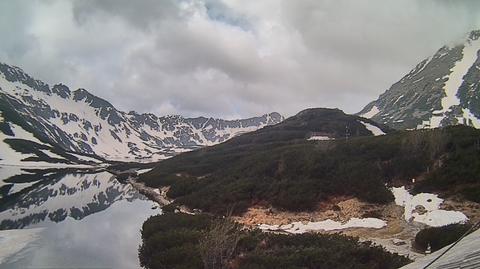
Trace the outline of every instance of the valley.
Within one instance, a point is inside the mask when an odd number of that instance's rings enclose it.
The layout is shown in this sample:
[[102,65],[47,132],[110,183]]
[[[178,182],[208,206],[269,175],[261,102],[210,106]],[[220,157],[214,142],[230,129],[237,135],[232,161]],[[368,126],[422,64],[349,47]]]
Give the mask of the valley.
[[[0,268],[183,268],[236,269],[283,268],[396,269],[415,265],[439,254],[438,250],[476,235],[480,219],[480,33],[476,29],[459,41],[442,47],[414,68],[356,114],[350,114],[338,108],[308,107],[285,116],[265,106],[258,110],[255,98],[271,104],[285,98],[282,93],[258,96],[259,92],[246,83],[239,89],[251,112],[241,113],[239,101],[226,102],[233,115],[251,115],[252,111],[263,111],[245,118],[198,116],[198,111],[213,111],[224,108],[222,93],[197,99],[191,117],[124,111],[82,87],[74,90],[61,83],[51,85],[31,76],[18,66],[0,63]],[[215,68],[195,75],[196,83],[202,80],[225,79],[220,85],[228,88],[234,76],[219,74]],[[477,264],[475,253],[467,253],[463,259]]]

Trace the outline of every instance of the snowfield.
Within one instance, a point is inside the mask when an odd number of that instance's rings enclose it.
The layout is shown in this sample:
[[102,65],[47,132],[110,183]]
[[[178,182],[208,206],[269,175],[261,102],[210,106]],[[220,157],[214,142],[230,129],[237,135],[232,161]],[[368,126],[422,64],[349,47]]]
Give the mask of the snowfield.
[[[441,210],[440,206],[444,201],[435,194],[422,193],[415,195],[411,195],[403,185],[402,187],[392,188],[392,192],[394,195],[396,204],[404,207],[404,217],[407,222],[413,221],[423,223],[429,226],[437,227],[457,223],[465,223],[468,219],[462,212],[454,211]],[[419,207],[425,210],[425,212],[416,212]]]
[[294,222],[290,224],[284,225],[272,225],[262,224],[257,227],[264,231],[283,231],[291,233],[298,234],[315,231],[329,231],[346,229],[351,228],[372,228],[379,229],[384,227],[388,224],[386,222],[380,219],[374,218],[352,218],[345,223],[335,221],[328,219],[323,221],[315,222],[309,222],[305,224],[301,222]]
[[318,141],[327,140],[331,140],[333,139],[327,136],[312,136],[307,139],[308,140],[313,141],[317,140]]
[[365,113],[360,115],[362,117],[367,118],[371,118],[380,112],[380,111],[377,106],[374,105],[370,110],[371,111],[369,111]]
[[360,121],[374,136],[385,135],[385,134],[381,129],[376,126],[372,125],[372,124],[361,121]]

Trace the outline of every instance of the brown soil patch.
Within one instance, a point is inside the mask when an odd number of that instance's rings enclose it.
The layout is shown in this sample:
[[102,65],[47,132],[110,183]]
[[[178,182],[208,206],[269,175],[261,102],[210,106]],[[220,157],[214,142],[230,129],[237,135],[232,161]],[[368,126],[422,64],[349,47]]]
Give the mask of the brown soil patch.
[[362,202],[355,198],[346,199],[341,197],[330,200],[327,202],[323,202],[318,205],[317,210],[309,212],[290,212],[278,210],[271,207],[261,206],[250,207],[242,216],[234,217],[236,221],[250,227],[260,224],[279,225],[292,223],[297,221],[308,222],[320,221],[328,219],[343,222],[345,222],[352,218],[378,217],[382,217],[384,208],[384,206],[366,203]]

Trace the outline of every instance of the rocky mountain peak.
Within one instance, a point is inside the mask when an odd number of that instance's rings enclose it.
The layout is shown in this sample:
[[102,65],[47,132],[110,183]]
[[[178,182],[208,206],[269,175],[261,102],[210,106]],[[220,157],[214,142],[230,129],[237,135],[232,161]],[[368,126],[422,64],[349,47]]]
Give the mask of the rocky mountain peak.
[[357,114],[391,126],[400,129],[431,128],[450,125],[463,124],[480,128],[480,60],[479,56],[480,46],[480,29],[469,33],[462,43],[452,46],[443,46],[432,56],[422,61],[406,75],[392,86],[376,100],[368,104],[363,110]]
[[48,94],[51,93],[50,90],[49,85],[39,80],[34,79],[27,74],[20,68],[15,66],[11,66],[0,62],[0,73],[3,74],[4,78],[8,81],[13,83],[16,82],[22,83],[30,87],[35,90],[44,92]]

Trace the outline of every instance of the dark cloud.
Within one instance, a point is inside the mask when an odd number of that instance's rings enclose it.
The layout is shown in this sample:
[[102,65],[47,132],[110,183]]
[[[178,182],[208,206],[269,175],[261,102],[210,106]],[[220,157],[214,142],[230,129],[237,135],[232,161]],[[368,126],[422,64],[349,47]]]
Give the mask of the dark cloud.
[[229,0],[101,0],[44,1],[8,0],[0,2],[0,61],[21,66],[29,73],[50,83],[63,82],[75,88],[84,87],[109,100],[121,109],[164,114],[202,115],[228,117],[244,117],[276,110],[288,116],[306,107],[338,107],[354,113],[399,79],[421,60],[433,53],[446,43],[461,39],[465,33],[480,26],[480,1],[422,0],[375,0],[365,1],[351,0],[251,1]]

